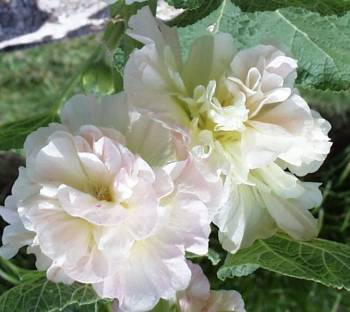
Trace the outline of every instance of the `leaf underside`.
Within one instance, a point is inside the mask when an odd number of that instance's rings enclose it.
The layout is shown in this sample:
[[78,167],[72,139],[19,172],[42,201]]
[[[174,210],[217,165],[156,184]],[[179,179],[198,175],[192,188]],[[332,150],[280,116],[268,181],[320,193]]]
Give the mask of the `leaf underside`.
[[306,242],[296,241],[284,235],[278,234],[268,239],[256,241],[251,247],[244,249],[233,255],[229,255],[224,264],[218,271],[218,277],[223,280],[237,276],[241,276],[242,268],[247,267],[259,267],[271,271],[292,277],[315,281],[330,287],[350,289],[350,247],[346,245],[330,241],[320,239],[316,239]]
[[40,272],[30,273],[30,275],[21,284],[12,288],[0,296],[0,312],[36,312],[81,311],[87,311],[92,312],[96,310],[97,304],[100,299],[91,287],[90,285],[86,285],[75,283],[71,285],[58,284],[48,281],[43,273]]

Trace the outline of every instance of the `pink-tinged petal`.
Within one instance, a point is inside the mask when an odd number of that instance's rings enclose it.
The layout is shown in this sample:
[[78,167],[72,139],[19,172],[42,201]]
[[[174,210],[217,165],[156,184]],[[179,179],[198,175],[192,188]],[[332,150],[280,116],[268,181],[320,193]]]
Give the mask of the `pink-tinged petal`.
[[153,238],[135,245],[130,253],[130,257],[125,262],[120,264],[119,270],[115,276],[108,277],[101,283],[92,285],[99,295],[104,298],[118,298],[121,311],[147,311],[152,309],[161,298],[166,299],[170,299],[174,297],[176,292],[186,288],[190,281],[191,273],[186,263],[183,251],[175,246],[164,243],[160,237],[158,238]]
[[220,175],[213,171],[205,161],[194,159],[188,155],[188,159],[168,165],[164,168],[173,179],[175,182],[177,190],[182,193],[188,193],[198,197],[199,200],[206,204],[208,210],[209,218],[212,219],[217,209],[224,200],[224,187]]
[[157,197],[160,198],[164,197],[170,194],[174,191],[174,184],[170,176],[161,168],[158,168],[154,169],[156,179],[153,185],[154,188],[156,192]]
[[270,109],[260,113],[255,120],[263,123],[267,123],[277,125],[294,135],[297,135],[303,132],[305,127],[308,127],[312,121],[312,117],[310,113],[310,109],[307,104],[300,96],[296,95],[292,95],[289,99],[278,105]]
[[297,62],[296,60],[289,57],[283,56],[285,55],[281,55],[271,59],[271,61],[267,64],[266,69],[269,72],[274,73],[280,76],[284,79],[285,79],[294,72],[296,71],[297,67]]
[[178,292],[176,296],[177,298],[177,304],[179,307],[181,312],[203,312],[209,298],[210,294],[210,285],[208,280],[204,274],[201,268],[198,264],[194,264],[189,261],[186,261],[190,269],[192,274],[190,283],[186,290]]
[[33,211],[33,209],[27,212],[27,216],[35,226],[35,230],[37,233],[38,242],[43,253],[47,256],[55,261],[57,265],[63,268],[67,275],[76,280],[81,282],[88,283],[97,282],[103,279],[106,274],[105,270],[107,269],[105,257],[100,252],[94,248],[91,250],[92,238],[92,226],[82,219],[74,218],[62,212],[58,212],[50,210],[41,210]]
[[241,296],[238,292],[231,290],[221,290],[217,291],[210,291],[210,297],[205,308],[202,312],[216,312],[220,311],[241,312],[245,312],[244,302]]
[[204,255],[208,252],[208,248],[210,229],[210,224],[211,220],[208,214],[208,209],[204,203],[199,200],[192,194],[180,193],[170,200],[169,204],[164,206],[164,216],[160,223],[165,225],[163,227],[160,231],[161,235],[166,239],[169,244],[184,246],[187,251],[200,255]]

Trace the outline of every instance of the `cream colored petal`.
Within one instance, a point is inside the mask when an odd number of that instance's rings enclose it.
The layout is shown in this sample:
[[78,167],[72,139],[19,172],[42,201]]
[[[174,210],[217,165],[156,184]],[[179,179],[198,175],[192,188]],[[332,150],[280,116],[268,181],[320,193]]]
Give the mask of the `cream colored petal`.
[[39,129],[31,133],[26,139],[24,143],[24,149],[26,156],[27,162],[28,164],[29,159],[35,156],[39,150],[43,147],[48,143],[48,139],[51,135],[57,131],[64,131],[66,130],[65,126],[62,125],[57,123],[52,123],[47,127],[39,128]]
[[194,41],[188,58],[184,66],[184,69],[182,74],[188,91],[191,95],[196,87],[200,85],[207,86],[210,80],[219,80],[229,69],[229,65],[233,58],[236,52],[233,42],[233,39],[231,35],[226,33],[219,33],[214,35],[209,34],[201,37]]
[[86,186],[86,177],[80,160],[78,157],[77,151],[74,139],[69,133],[63,132],[57,132],[50,136],[49,143],[39,151],[32,164],[27,164],[30,171],[30,177],[37,181],[48,182],[57,182],[73,186],[79,189],[84,189]]
[[127,31],[128,35],[144,44],[155,44],[157,48],[160,52],[164,50],[168,45],[171,49],[172,53],[176,59],[179,65],[180,61],[180,48],[179,39],[177,33],[176,28],[171,28],[167,26],[163,23],[157,20],[152,14],[149,7],[143,7],[142,9],[138,10],[137,14],[130,18],[128,24],[129,28]]
[[128,97],[130,105],[145,113],[151,114],[151,116],[160,120],[168,121],[180,126],[185,126],[189,124],[189,118],[184,106],[172,96],[177,94],[181,95],[185,92],[182,80],[178,73],[178,69],[169,64],[159,53],[154,45],[150,44],[145,46],[141,50],[136,50],[131,54],[124,71],[124,87]]
[[274,234],[276,229],[275,224],[264,204],[260,195],[255,186],[243,185],[233,185],[231,188],[231,192],[230,197],[225,205],[222,206],[215,218],[214,223],[220,228],[219,237],[223,248],[233,253],[237,252],[238,250],[249,246],[257,239],[266,238]]
[[97,127],[108,128],[112,128],[117,130],[122,133],[126,133],[129,125],[129,108],[127,103],[125,94],[123,92],[114,95],[104,96],[100,98],[92,95],[88,96],[82,95],[74,95],[65,105],[60,114],[62,123],[68,127],[73,133],[78,133],[81,126],[88,125],[93,125]]
[[2,240],[2,245],[0,248],[0,256],[9,259],[15,256],[20,248],[24,246],[29,245],[32,243],[35,236],[35,233],[27,230],[23,225],[18,213],[17,208],[18,206],[16,198],[13,196],[8,196],[5,201],[5,207],[0,206],[0,216],[9,224],[3,229]]
[[311,125],[304,127],[304,131],[299,136],[295,137],[291,148],[287,151],[278,157],[283,160],[287,167],[294,173],[301,176],[317,171],[326,158],[332,145],[328,136],[328,133],[331,127],[329,123],[324,119],[315,111],[311,111],[312,117]]
[[132,122],[131,129],[127,136],[128,148],[134,153],[139,155],[151,165],[154,166],[161,166],[176,159],[175,148],[171,131],[163,126],[159,123],[146,116],[139,115],[137,119]]
[[289,149],[291,145],[291,134],[290,134],[280,126],[268,123],[264,123],[255,121],[251,121],[246,129],[242,134],[241,142],[242,160],[250,169],[260,168],[272,162],[278,158],[278,156]]

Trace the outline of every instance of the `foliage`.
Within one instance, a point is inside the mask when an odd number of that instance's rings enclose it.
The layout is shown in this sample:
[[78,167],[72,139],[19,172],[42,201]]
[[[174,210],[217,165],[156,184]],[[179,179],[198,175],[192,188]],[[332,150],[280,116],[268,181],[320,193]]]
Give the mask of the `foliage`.
[[18,312],[28,311],[33,312],[47,312],[70,311],[74,312],[91,311],[97,311],[97,304],[100,299],[89,285],[83,285],[75,283],[71,285],[56,284],[48,281],[43,273],[39,272],[33,272],[23,276],[21,284],[12,288],[0,297],[0,311],[5,312],[9,311]]
[[[214,242],[207,257],[190,259],[201,264],[213,287],[239,290],[245,299],[248,311],[345,311],[350,305],[350,296],[346,289],[350,290],[350,247],[346,245],[350,243],[350,150],[347,146],[350,133],[344,126],[348,125],[350,116],[350,0],[289,1],[281,0],[266,1],[256,0],[207,0],[167,0],[170,5],[187,10],[168,24],[180,27],[180,38],[186,51],[195,38],[209,30],[213,32],[223,31],[232,34],[237,48],[243,48],[262,43],[276,45],[299,60],[300,69],[298,83],[301,93],[320,111],[333,121],[334,152],[317,178],[324,182],[324,202],[318,210],[322,220],[321,237],[344,243],[339,243],[318,239],[308,242],[297,242],[286,236],[278,234],[271,238],[257,241],[254,245],[233,255],[228,255],[224,263],[225,252]],[[93,92],[99,94],[112,93],[122,89],[122,75],[125,62],[136,44],[128,37],[124,36],[127,20],[143,3],[126,8],[120,0],[112,9],[112,16],[103,39],[98,36],[49,45],[2,56],[0,66],[7,69],[0,78],[0,108],[2,112],[0,119],[0,149],[5,150],[21,148],[25,138],[30,132],[55,120],[62,102],[75,91]],[[69,286],[48,282],[42,273],[30,273],[19,278],[18,285],[11,288],[11,279],[0,273],[4,282],[1,286],[0,311],[25,311],[106,312],[111,310],[109,302],[101,302],[90,286],[75,284]],[[165,311],[170,309],[167,302],[161,301],[154,311]],[[90,50],[97,44],[99,48],[89,59]],[[65,88],[68,76],[74,76]]]
[[188,48],[194,38],[210,30],[214,32],[226,32],[232,35],[238,48],[248,47],[259,44],[274,44],[297,59],[299,68],[298,83],[303,87],[312,87],[317,89],[346,90],[350,88],[350,56],[349,52],[350,40],[350,12],[339,18],[332,16],[321,16],[317,13],[298,8],[287,8],[269,12],[243,13],[228,0],[224,0],[220,6],[207,17],[188,27],[181,29],[181,35],[184,47]]
[[197,21],[200,20],[210,14],[211,12],[219,7],[222,1],[223,0],[209,0],[205,1],[199,1],[200,5],[196,6],[192,6],[190,7],[177,17],[172,20],[168,23],[171,26],[177,26],[184,27],[193,24]]
[[245,272],[251,273],[253,269],[260,267],[271,271],[290,276],[319,282],[327,286],[350,289],[350,247],[345,245],[329,241],[318,239],[306,242],[296,241],[284,235],[276,235],[265,240],[259,240],[250,247],[242,250],[236,254],[228,256],[223,266],[219,269],[218,274],[220,279],[231,278],[237,276],[242,276]]
[[174,6],[176,8],[192,9],[197,8],[204,4],[205,0],[166,0],[166,2],[170,5]]
[[244,11],[263,11],[267,10],[269,11],[273,11],[280,8],[287,7],[301,7],[308,10],[318,12],[323,15],[341,15],[346,14],[346,12],[350,10],[350,0],[335,0],[331,1],[325,0],[272,0],[268,1],[260,0],[232,0],[237,5]]

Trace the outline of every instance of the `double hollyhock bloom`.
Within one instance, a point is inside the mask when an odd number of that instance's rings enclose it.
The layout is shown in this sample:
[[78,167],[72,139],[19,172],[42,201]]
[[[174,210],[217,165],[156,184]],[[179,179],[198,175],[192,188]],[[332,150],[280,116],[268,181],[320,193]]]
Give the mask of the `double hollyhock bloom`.
[[210,291],[209,283],[199,266],[186,261],[186,251],[202,256],[207,253],[211,222],[217,225],[222,246],[231,253],[252,244],[256,239],[267,238],[279,230],[296,239],[310,239],[318,235],[318,223],[309,210],[321,203],[322,197],[318,183],[302,182],[298,177],[317,171],[331,149],[328,134],[331,125],[310,108],[294,87],[297,62],[272,46],[260,46],[236,52],[230,35],[223,33],[209,33],[197,39],[193,44],[186,61],[182,60],[177,31],[155,20],[148,8],[143,8],[130,19],[128,34],[145,45],[132,53],[125,67],[124,80],[125,93],[102,97],[78,95],[69,100],[60,113],[61,123],[53,123],[30,134],[25,143],[26,167],[21,169],[12,191],[0,213],[9,224],[5,229],[0,254],[7,258],[13,257],[21,247],[28,246],[28,252],[36,254],[38,270],[46,270],[49,280],[68,283],[75,281],[91,284],[101,297],[117,299],[115,305],[118,311],[150,311],[161,298],[171,301],[181,312],[245,311],[241,297],[235,291]]
[[26,168],[22,168],[12,191],[0,213],[9,224],[4,231],[1,255],[9,258],[15,255],[20,247],[28,245],[28,252],[36,254],[38,270],[47,270],[47,277],[52,281],[69,283],[75,281],[90,283],[102,298],[118,298],[122,311],[146,311],[151,309],[160,298],[169,299],[175,297],[176,291],[186,289],[191,278],[191,272],[185,258],[185,250],[202,256],[207,253],[209,232],[213,211],[221,197],[222,182],[217,178],[208,179],[195,165],[189,153],[180,158],[175,151],[181,143],[177,138],[175,146],[172,131],[163,128],[160,124],[129,110],[125,95],[123,93],[98,99],[92,96],[74,96],[61,111],[62,124],[52,124],[31,134],[25,142]]
[[294,81],[296,77],[297,62],[272,46],[261,45],[236,52],[232,37],[225,33],[209,33],[197,39],[192,46],[186,60],[182,62],[180,46],[176,30],[156,21],[147,8],[143,8],[129,20],[129,35],[144,44],[143,48],[133,51],[125,68],[124,88],[137,109],[182,135],[188,142],[195,161],[209,165],[212,171],[223,178],[227,199],[215,215],[214,222],[219,228],[219,237],[225,250],[233,252],[250,245],[257,239],[269,237],[277,231],[282,231],[296,239],[311,239],[318,234],[318,223],[308,209],[318,206],[322,199],[318,183],[302,182],[296,177],[317,171],[329,152],[331,144],[327,134],[330,129],[329,123],[312,110],[294,88]]

